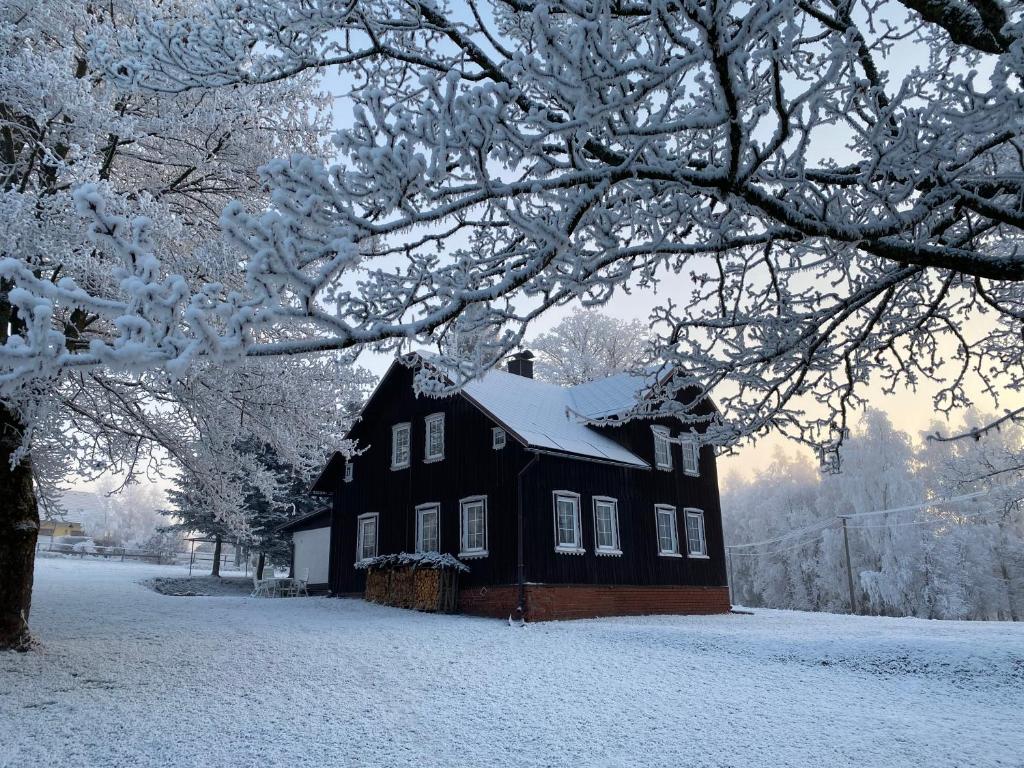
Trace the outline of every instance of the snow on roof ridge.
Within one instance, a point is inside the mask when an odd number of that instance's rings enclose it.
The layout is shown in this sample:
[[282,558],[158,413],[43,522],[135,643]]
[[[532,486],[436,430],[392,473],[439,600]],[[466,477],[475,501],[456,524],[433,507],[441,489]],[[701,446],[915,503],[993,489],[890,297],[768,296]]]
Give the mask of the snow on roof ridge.
[[[572,387],[566,387],[493,368],[480,376],[469,380],[462,386],[461,393],[514,434],[529,447],[594,458],[629,466],[648,468],[649,463],[586,423],[588,419],[601,417],[598,411],[612,407],[619,409],[634,403],[647,377],[626,372]],[[403,357],[402,362],[411,368],[417,358],[443,372],[451,368],[431,352],[415,352]],[[600,385],[588,390],[588,385]]]

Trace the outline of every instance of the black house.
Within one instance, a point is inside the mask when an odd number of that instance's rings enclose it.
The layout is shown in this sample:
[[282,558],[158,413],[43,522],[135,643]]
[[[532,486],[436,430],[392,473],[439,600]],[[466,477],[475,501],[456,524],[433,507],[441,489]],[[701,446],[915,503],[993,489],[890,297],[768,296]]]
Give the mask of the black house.
[[616,426],[589,427],[582,420],[624,413],[649,390],[654,378],[625,373],[569,388],[534,380],[529,352],[511,359],[507,371],[494,370],[446,398],[417,397],[412,386],[415,367],[430,363],[415,355],[393,364],[369,399],[350,435],[365,451],[350,461],[336,453],[314,486],[313,492],[332,496],[328,585],[334,594],[362,594],[366,572],[354,566],[360,560],[387,553],[437,550],[457,557],[471,568],[461,579],[460,608],[463,612],[502,617],[521,614],[532,620],[630,614],[728,612],[729,606],[718,487],[714,451],[688,440],[680,421],[632,421]]

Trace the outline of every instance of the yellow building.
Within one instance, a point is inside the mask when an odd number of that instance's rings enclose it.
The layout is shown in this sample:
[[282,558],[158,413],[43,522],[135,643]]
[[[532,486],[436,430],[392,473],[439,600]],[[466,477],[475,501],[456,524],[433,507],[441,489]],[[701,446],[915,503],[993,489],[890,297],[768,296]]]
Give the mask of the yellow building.
[[40,522],[39,537],[47,536],[52,538],[56,537],[75,536],[84,536],[85,534],[81,523],[77,522],[53,520],[44,520]]

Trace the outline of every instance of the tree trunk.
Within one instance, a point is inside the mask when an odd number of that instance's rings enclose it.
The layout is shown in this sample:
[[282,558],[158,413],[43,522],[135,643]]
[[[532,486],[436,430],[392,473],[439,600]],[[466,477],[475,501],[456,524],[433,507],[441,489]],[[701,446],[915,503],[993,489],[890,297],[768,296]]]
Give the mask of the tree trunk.
[[256,577],[259,581],[263,579],[263,574],[265,563],[265,554],[262,552],[260,552],[258,558],[256,570]]
[[237,571],[240,568],[241,564],[242,551],[240,543],[236,540],[234,544],[234,565]]
[[215,536],[215,545],[213,555],[212,571],[211,574],[214,577],[220,577],[220,564],[222,548],[222,540],[220,535]]
[[4,406],[0,405],[0,530],[0,650],[9,649],[27,650],[30,642],[28,622],[31,604],[35,551],[39,528],[38,508],[32,481],[31,459],[27,456],[15,467],[11,467],[11,457],[21,444],[24,428],[19,418]]

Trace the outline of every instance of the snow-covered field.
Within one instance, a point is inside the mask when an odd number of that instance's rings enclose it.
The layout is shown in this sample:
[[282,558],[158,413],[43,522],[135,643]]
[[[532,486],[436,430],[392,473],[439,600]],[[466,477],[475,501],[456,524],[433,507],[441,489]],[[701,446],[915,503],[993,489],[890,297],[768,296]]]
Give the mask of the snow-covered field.
[[769,611],[743,615],[596,620],[511,627],[494,620],[426,615],[349,600],[163,596],[138,583],[151,577],[182,574],[178,568],[124,563],[40,560],[32,622],[41,647],[29,654],[0,654],[0,766],[417,766],[1024,766],[1024,625],[862,618]]

